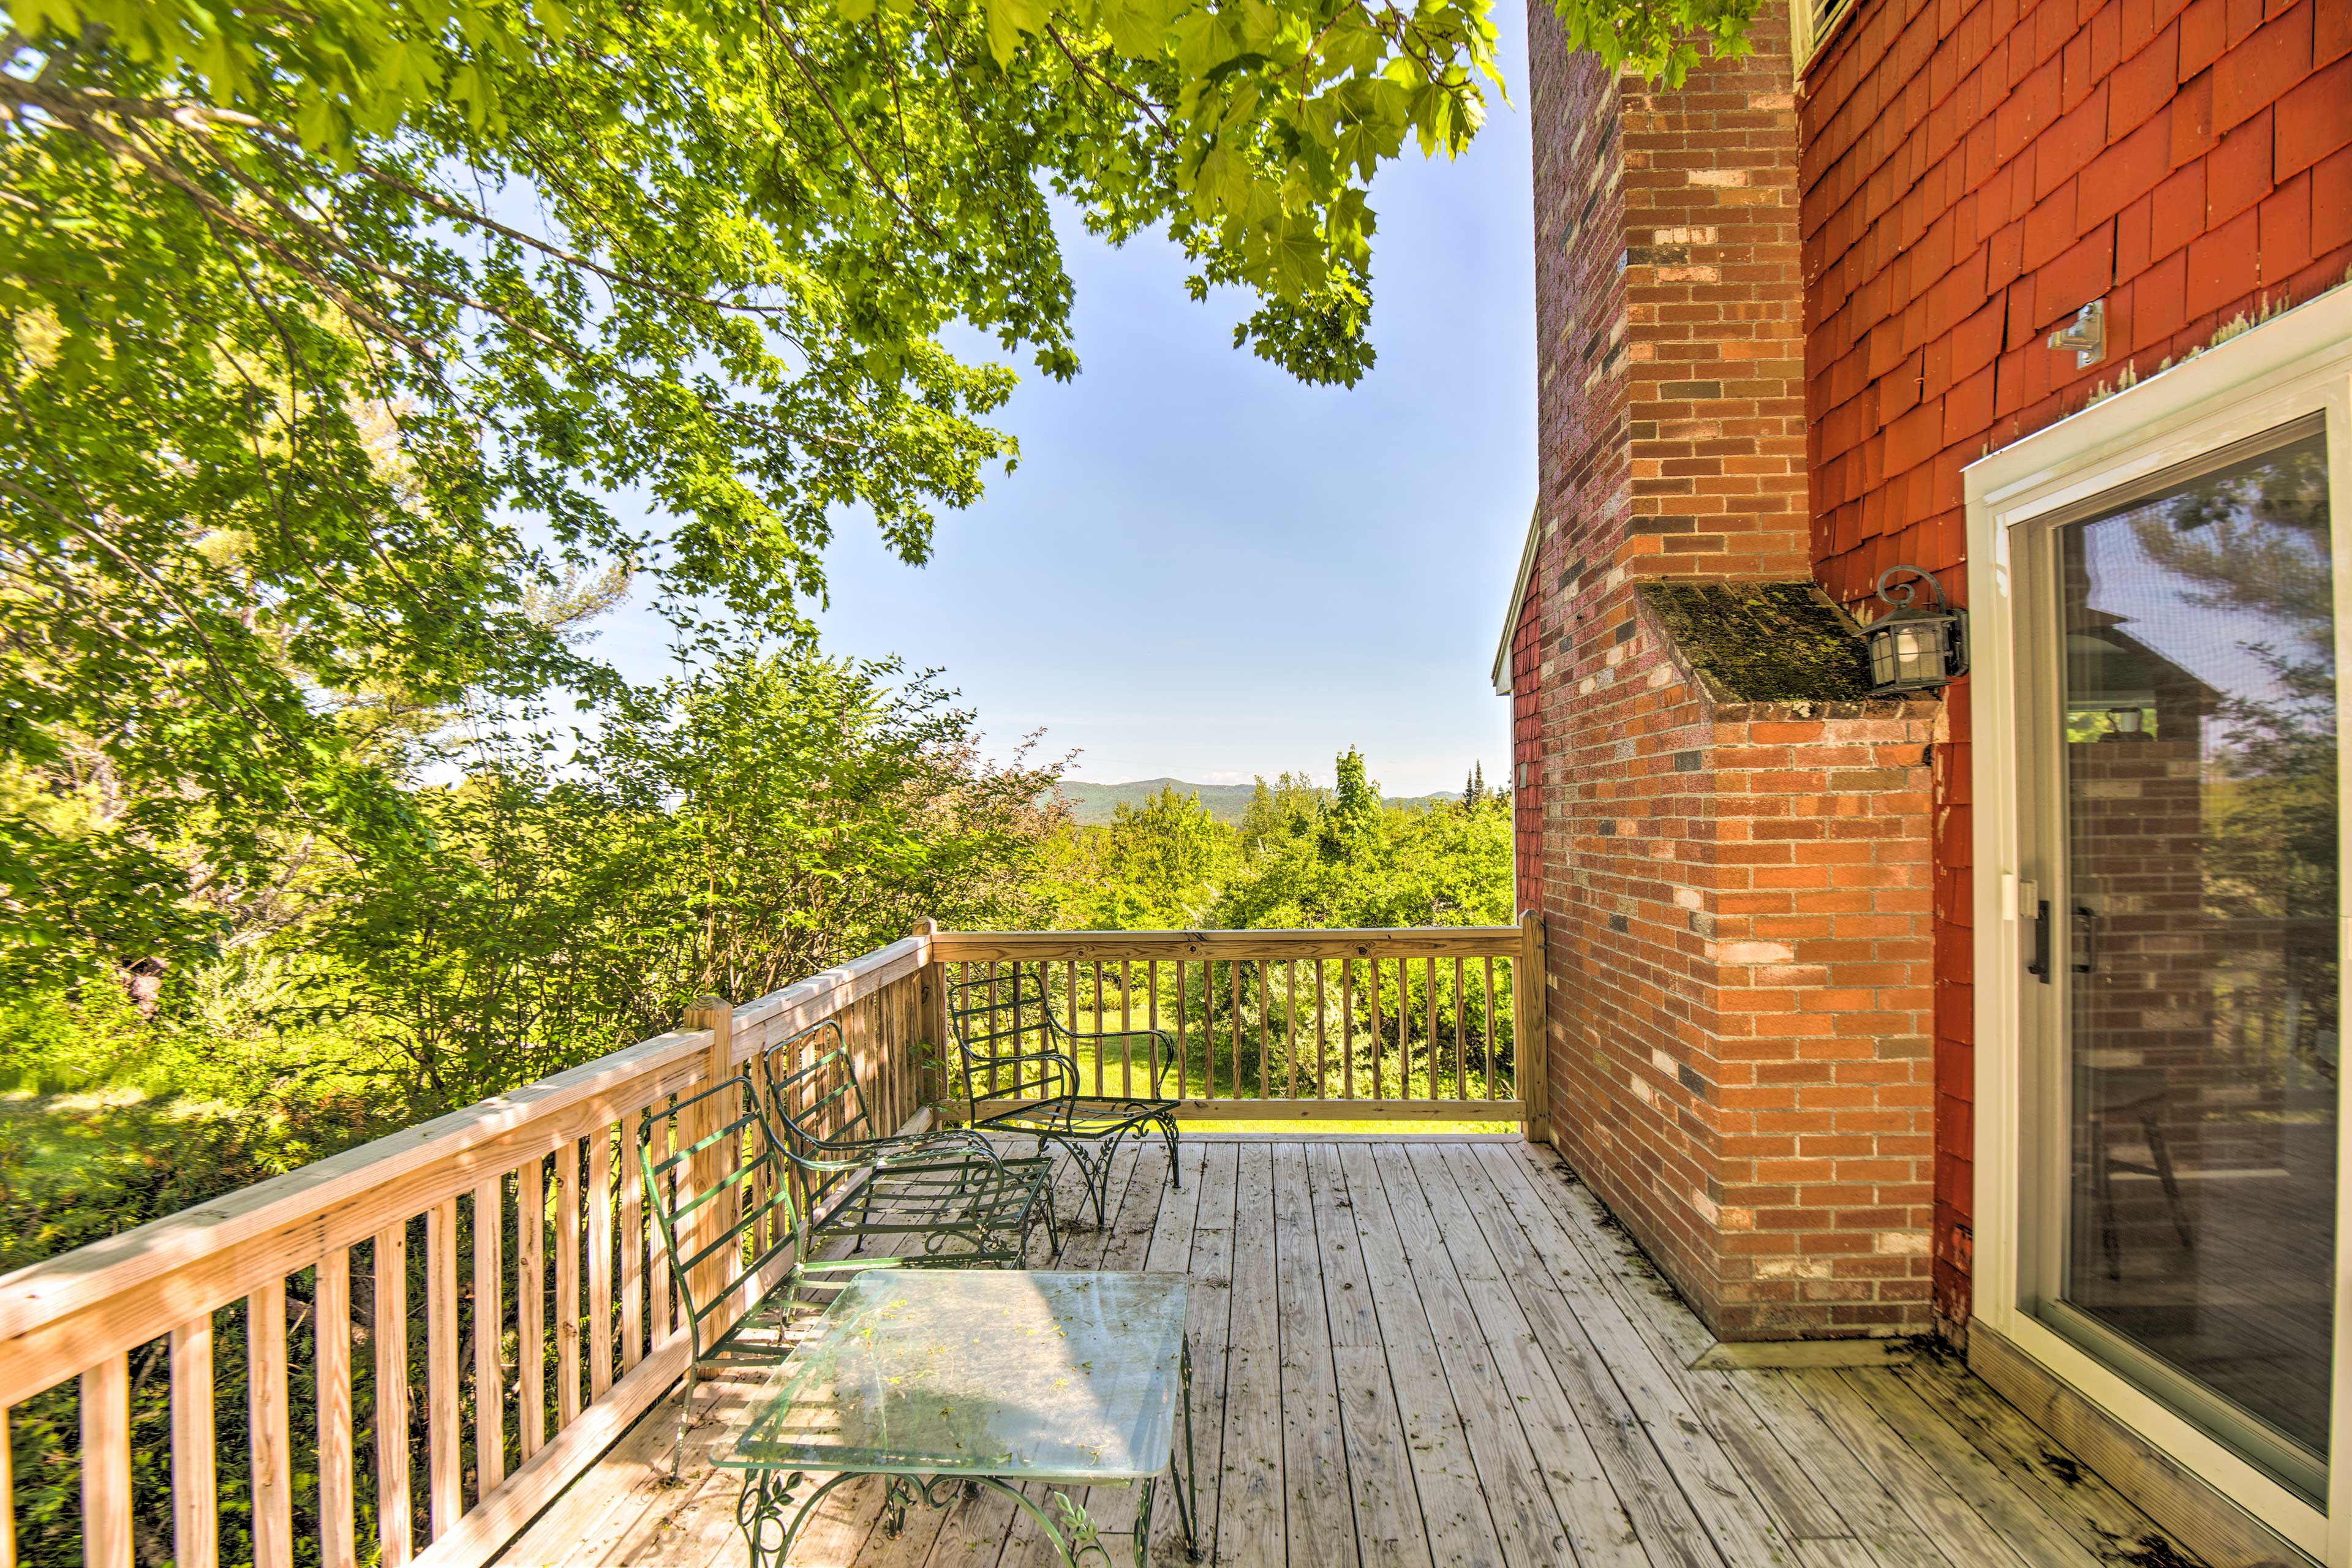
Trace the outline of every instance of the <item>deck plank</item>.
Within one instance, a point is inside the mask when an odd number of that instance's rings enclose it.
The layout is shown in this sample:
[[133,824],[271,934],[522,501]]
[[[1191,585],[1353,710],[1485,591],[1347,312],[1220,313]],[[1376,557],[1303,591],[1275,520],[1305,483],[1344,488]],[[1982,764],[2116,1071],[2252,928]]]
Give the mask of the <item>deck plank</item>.
[[1286,1559],[1284,1450],[1275,1226],[1268,1222],[1273,1211],[1273,1155],[1276,1144],[1240,1145],[1231,1251],[1231,1313],[1216,1523],[1217,1562],[1245,1564],[1283,1563]]
[[1366,1486],[1371,1509],[1392,1517],[1396,1502],[1389,1474],[1357,1479],[1350,1474],[1323,1279],[1323,1262],[1306,1171],[1306,1145],[1293,1143],[1273,1148],[1273,1228],[1275,1236],[1286,1529],[1291,1568],[1355,1568],[1362,1561],[1358,1540],[1357,1488]]
[[[1522,1364],[1509,1375],[1517,1385],[1532,1383],[1531,1368],[1552,1373],[1635,1524],[1637,1536],[1661,1568],[1715,1568],[1727,1560],[1676,1476],[1639,1405],[1620,1383],[1627,1370],[1612,1368],[1549,1279],[1549,1272],[1517,1232],[1495,1215],[1481,1217],[1457,1184],[1458,1169],[1435,1157],[1441,1150],[1404,1152],[1482,1321],[1505,1331],[1496,1345],[1498,1354],[1516,1354]],[[1750,1555],[1730,1556],[1731,1563],[1768,1563],[1786,1546],[1776,1539]],[[1655,1380],[1644,1378],[1633,1386],[1656,1396]],[[1499,1240],[1507,1255],[1493,1250]]]
[[2104,1562],[2135,1553],[2154,1559],[2168,1549],[2173,1560],[2192,1564],[2200,1561],[2183,1544],[2170,1537],[2100,1477],[2083,1467],[1990,1387],[1961,1367],[1940,1360],[1924,1358],[1892,1373],[1937,1410],[1990,1461],[2033,1496],[2045,1510]]
[[[1183,1143],[1183,1188],[1169,1187],[1163,1150],[1130,1148],[1114,1169],[1108,1226],[1075,1231],[1052,1266],[1189,1272],[1204,1562],[1234,1568],[2091,1568],[2162,1539],[2162,1531],[1957,1363],[1927,1358],[1872,1371],[1693,1370],[1711,1336],[1551,1151],[1514,1142],[1276,1138]],[[719,1383],[685,1447],[686,1485],[666,1486],[677,1394],[657,1405],[504,1553],[516,1568],[740,1568],[735,1478],[710,1462],[748,1415],[756,1373]],[[994,1495],[913,1511],[896,1538],[880,1529],[878,1482],[836,1492],[825,1522],[796,1546],[793,1568],[1036,1568],[1044,1560],[1026,1514]],[[1153,1568],[1185,1565],[1173,1497],[1163,1490],[1153,1520]],[[1083,1500],[1107,1531],[1127,1524],[1138,1493],[1098,1488]],[[1076,1214],[1076,1177],[1065,1160],[1055,1177],[1062,1212]]]
[[1360,1558],[1376,1568],[1433,1568],[1433,1547],[1408,1453],[1406,1436],[1347,1193],[1335,1148],[1328,1144],[1306,1145],[1304,1176],[1309,1192],[1315,1240],[1321,1273]]
[[[1186,1143],[1181,1152],[1193,1200],[1191,1235],[1182,1250],[1192,1281],[1188,1311],[1188,1331],[1194,1359],[1192,1399],[1197,1517],[1201,1562],[1217,1562],[1218,1505],[1225,1423],[1227,1347],[1231,1338],[1233,1241],[1238,1152],[1234,1145]],[[1163,1495],[1152,1523],[1151,1559],[1156,1564],[1184,1562],[1181,1519],[1172,1496]],[[1181,1238],[1170,1235],[1164,1249],[1156,1233],[1150,1267],[1174,1263]]]
[[1922,1534],[1943,1545],[1947,1555],[1973,1568],[2014,1568],[2030,1561],[2020,1554],[1858,1394],[1835,1372],[1789,1371],[1779,1373],[1886,1489]]
[[[1547,1346],[1590,1347],[1639,1420],[1723,1556],[1732,1563],[1769,1563],[1788,1553],[1789,1534],[1760,1500],[1751,1475],[1737,1463],[1686,1390],[1676,1361],[1662,1357],[1591,1275],[1576,1266],[1574,1243],[1517,1182],[1495,1183],[1495,1173],[1469,1149],[1431,1150],[1416,1152],[1416,1163],[1452,1169],[1468,1210],[1505,1265],[1515,1291]],[[1801,1510],[1828,1534],[1848,1533],[1816,1491]],[[1795,1489],[1791,1504],[1804,1505],[1810,1487],[1792,1466],[1774,1478]]]
[[1460,1396],[1449,1382],[1436,1338],[1368,1151],[1359,1144],[1332,1148],[1329,1159],[1346,1184],[1348,1217],[1352,1221],[1400,1413],[1432,1555],[1437,1563],[1468,1568],[1564,1561],[1569,1555],[1567,1539],[1515,1418],[1494,1399]]
[[1833,1375],[1868,1403],[1892,1429],[2018,1552],[2037,1568],[2097,1568],[2099,1558],[2093,1549],[2067,1532],[2039,1503],[1890,1370],[1847,1371]]
[[[1550,1366],[1547,1365],[1523,1320],[1492,1288],[1475,1291],[1457,1270],[1425,1194],[1402,1147],[1377,1149],[1371,1156],[1401,1243],[1415,1276],[1453,1386],[1466,1401],[1489,1405],[1514,1420],[1548,1487],[1579,1564],[1626,1568],[1688,1563],[1713,1568],[1711,1559],[1682,1558],[1653,1550]],[[1683,1536],[1704,1538],[1692,1519]],[[1663,1525],[1654,1533],[1662,1539],[1672,1532]]]
[[[1557,1157],[1529,1147],[1485,1161],[1502,1190],[1531,1194],[1558,1224],[1567,1243],[1551,1260],[1559,1272],[1573,1274],[1609,1297],[1665,1366],[1685,1365],[1714,1343],[1710,1335],[1622,1231],[1604,1226],[1605,1211],[1583,1185],[1564,1177]],[[1685,1378],[1718,1377],[1794,1466],[1810,1479],[1846,1530],[1810,1539],[1859,1538],[1870,1556],[1895,1568],[1953,1568],[1916,1527],[1878,1479],[1774,1373],[1685,1373]]]

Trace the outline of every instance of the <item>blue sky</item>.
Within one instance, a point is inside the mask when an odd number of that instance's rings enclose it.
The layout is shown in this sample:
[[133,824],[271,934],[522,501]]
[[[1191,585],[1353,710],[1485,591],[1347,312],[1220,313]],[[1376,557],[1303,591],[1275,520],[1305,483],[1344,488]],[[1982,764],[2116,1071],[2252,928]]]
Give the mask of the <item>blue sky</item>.
[[[1353,389],[1307,388],[1230,342],[1240,299],[1188,300],[1181,256],[1156,237],[1115,249],[1065,228],[1083,374],[1068,384],[1029,376],[998,421],[1021,440],[1021,465],[971,510],[943,514],[931,563],[912,569],[888,555],[865,521],[845,521],[827,559],[834,606],[819,618],[828,649],[939,668],[978,714],[998,755],[1042,727],[1046,755],[1079,749],[1074,776],[1105,783],[1166,774],[1212,784],[1304,769],[1328,784],[1335,753],[1355,743],[1391,795],[1457,788],[1474,760],[1499,783],[1508,769],[1506,714],[1486,677],[1535,489],[1532,255],[1523,14],[1506,0],[1496,10],[1512,106],[1489,94],[1490,120],[1463,160],[1426,162],[1412,148],[1375,185],[1375,370]],[[599,650],[641,679],[659,673],[666,635],[653,617],[626,610],[604,626]]]

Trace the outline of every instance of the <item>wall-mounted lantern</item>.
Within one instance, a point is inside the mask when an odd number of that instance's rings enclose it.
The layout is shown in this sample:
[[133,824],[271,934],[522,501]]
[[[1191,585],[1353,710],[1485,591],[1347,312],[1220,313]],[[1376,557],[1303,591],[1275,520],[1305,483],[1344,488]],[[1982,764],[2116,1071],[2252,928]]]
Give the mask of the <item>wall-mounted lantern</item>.
[[[1883,695],[1938,688],[1968,670],[1968,657],[1965,611],[1953,609],[1934,578],[1917,566],[1897,565],[1884,572],[1877,581],[1876,595],[1890,609],[1864,628],[1874,690]],[[1933,596],[1933,609],[1916,607],[1915,601],[1923,584]],[[1907,573],[1911,581],[1891,581]]]

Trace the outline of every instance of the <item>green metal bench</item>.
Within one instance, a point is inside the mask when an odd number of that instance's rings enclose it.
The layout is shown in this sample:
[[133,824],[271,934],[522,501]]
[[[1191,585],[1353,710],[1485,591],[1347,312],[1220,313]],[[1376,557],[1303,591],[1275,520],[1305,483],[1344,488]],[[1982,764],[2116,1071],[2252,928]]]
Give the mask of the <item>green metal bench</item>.
[[[1176,1112],[1181,1101],[1156,1093],[1175,1060],[1175,1045],[1165,1030],[1076,1030],[1054,1016],[1041,979],[1017,972],[1013,975],[974,978],[950,985],[948,1012],[960,1058],[965,1100],[972,1109],[972,1127],[1035,1138],[1041,1153],[1049,1143],[1066,1149],[1084,1174],[1097,1225],[1107,1224],[1108,1183],[1117,1147],[1130,1133],[1144,1137],[1155,1127],[1167,1143],[1171,1187],[1181,1190]],[[1145,1072],[1153,1096],[1086,1096],[1074,1047],[1080,1041],[1091,1043],[1100,1064],[1107,1045],[1142,1041],[1146,1047]],[[978,1110],[984,1099],[1012,1099],[1015,1103],[982,1116]],[[1123,1068],[1134,1067],[1132,1044],[1121,1055]]]

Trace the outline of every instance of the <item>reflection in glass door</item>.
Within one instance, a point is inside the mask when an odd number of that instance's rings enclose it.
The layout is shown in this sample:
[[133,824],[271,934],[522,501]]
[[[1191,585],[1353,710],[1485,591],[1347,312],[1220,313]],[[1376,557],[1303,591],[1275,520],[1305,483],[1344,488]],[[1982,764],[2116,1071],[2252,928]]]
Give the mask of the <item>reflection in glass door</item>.
[[2067,1184],[2061,1295],[2109,1358],[2302,1491],[2323,1494],[2330,1413],[2338,1020],[2336,734],[2331,557],[2324,445],[2315,428],[2103,513],[2058,527],[2053,542],[2062,635],[2059,806],[2066,852],[2043,933],[2063,1016]]

